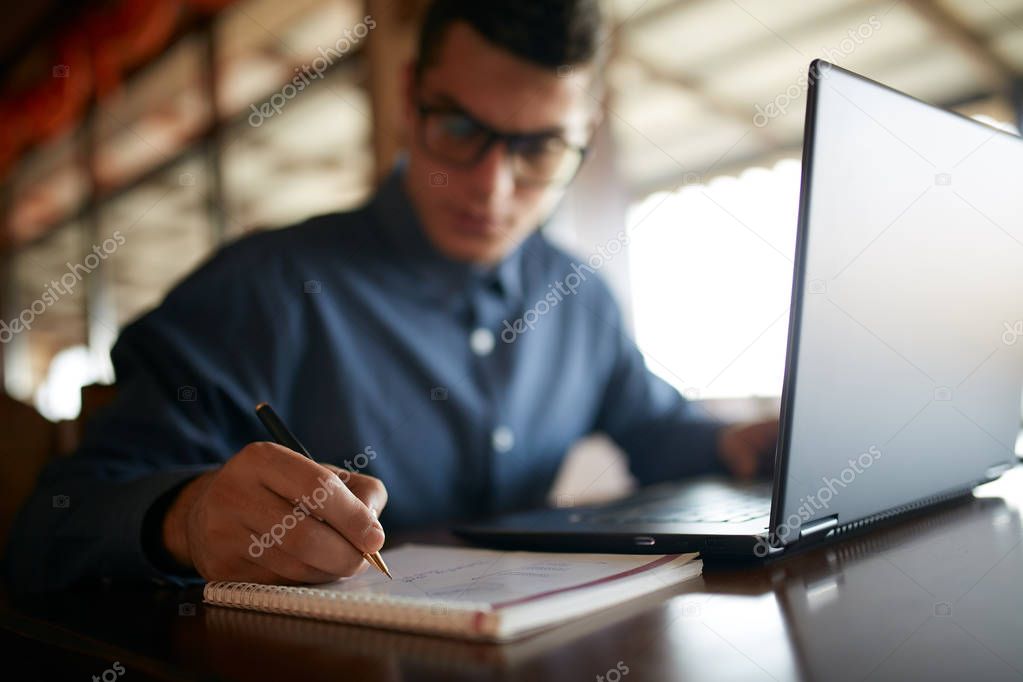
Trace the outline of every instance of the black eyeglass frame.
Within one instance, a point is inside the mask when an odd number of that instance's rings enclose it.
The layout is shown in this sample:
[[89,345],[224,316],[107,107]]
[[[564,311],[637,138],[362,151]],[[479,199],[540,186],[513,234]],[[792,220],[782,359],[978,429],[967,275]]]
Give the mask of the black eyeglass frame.
[[464,117],[485,135],[485,141],[471,159],[464,161],[453,159],[432,149],[424,142],[422,146],[429,153],[442,162],[463,168],[470,168],[478,163],[496,143],[503,142],[510,155],[515,155],[517,149],[537,139],[549,138],[559,140],[567,150],[577,152],[579,160],[573,172],[567,178],[542,181],[523,178],[516,175],[516,182],[536,186],[553,186],[562,187],[568,185],[577,175],[590,151],[589,145],[577,145],[570,142],[562,136],[550,132],[530,133],[508,133],[500,131],[477,119],[467,112],[455,106],[434,106],[418,103],[416,107],[419,120],[419,131],[421,139],[425,140],[425,126],[428,117],[432,115],[456,115]]

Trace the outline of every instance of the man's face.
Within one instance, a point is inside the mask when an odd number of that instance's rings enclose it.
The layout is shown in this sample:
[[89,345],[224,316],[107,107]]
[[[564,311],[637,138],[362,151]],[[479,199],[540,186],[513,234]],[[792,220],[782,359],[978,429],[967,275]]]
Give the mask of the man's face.
[[[521,59],[490,43],[467,24],[455,23],[447,30],[434,61],[424,69],[417,84],[409,68],[406,114],[410,137],[407,188],[429,241],[451,260],[490,264],[501,260],[546,219],[563,193],[563,185],[518,181],[505,142],[494,143],[475,164],[453,163],[439,156],[424,137],[419,106],[466,114],[467,119],[503,133],[551,135],[579,147],[584,146],[593,127],[596,107],[586,91],[592,76],[588,68],[578,68],[562,75]],[[458,125],[449,125],[453,134],[458,134]]]

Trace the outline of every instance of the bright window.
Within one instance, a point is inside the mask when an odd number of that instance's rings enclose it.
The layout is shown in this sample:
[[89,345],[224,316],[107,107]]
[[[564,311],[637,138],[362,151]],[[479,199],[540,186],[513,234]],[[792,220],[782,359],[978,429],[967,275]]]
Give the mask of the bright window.
[[[801,168],[798,160],[786,159],[769,168],[750,168],[736,177],[720,177],[707,184],[689,183],[675,191],[654,193],[631,207],[628,217],[630,236],[630,273],[636,340],[651,369],[690,398],[731,398],[755,396],[780,396],[783,380]],[[1015,134],[1015,126],[980,114],[975,119]]]
[[691,398],[711,398],[780,395],[783,377],[801,165],[795,160],[783,160],[770,169],[751,168],[736,178],[717,178],[706,185],[693,183],[679,190],[653,194],[632,207],[628,216],[631,239],[629,251],[636,338],[650,368]]

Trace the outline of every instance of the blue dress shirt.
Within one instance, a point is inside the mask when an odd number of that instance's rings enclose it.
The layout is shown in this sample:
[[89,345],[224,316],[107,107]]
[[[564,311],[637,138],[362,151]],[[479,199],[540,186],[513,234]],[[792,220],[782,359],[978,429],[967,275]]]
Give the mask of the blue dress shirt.
[[8,571],[15,587],[57,589],[84,579],[151,579],[178,583],[198,576],[177,575],[155,559],[143,536],[160,532],[151,510],[194,476],[220,465],[248,443],[267,439],[253,407],[267,400],[317,459],[381,478],[390,496],[380,521],[388,531],[473,518],[542,504],[569,446],[590,432],[605,432],[627,452],[631,471],[642,484],[719,469],[714,442],[721,423],[698,414],[673,388],[649,372],[625,328],[611,292],[585,259],[574,260],[537,231],[494,268],[448,261],[426,240],[397,170],[362,209],[314,218],[294,227],[251,235],[224,247],[169,293],[161,305],[124,328],[112,351],[118,398],[91,421],[77,453],[50,463],[16,522],[8,549]]

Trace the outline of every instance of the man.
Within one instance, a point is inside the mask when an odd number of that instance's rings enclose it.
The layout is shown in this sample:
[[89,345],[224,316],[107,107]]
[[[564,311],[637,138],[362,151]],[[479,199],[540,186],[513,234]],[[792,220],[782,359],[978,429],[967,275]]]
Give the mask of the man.
[[[608,433],[628,454],[632,472],[643,483],[720,469],[751,476],[775,439],[776,423],[725,426],[705,417],[646,369],[609,292],[593,270],[551,246],[538,231],[575,174],[598,117],[589,90],[599,70],[600,18],[596,1],[529,2],[440,0],[427,12],[417,61],[408,68],[406,112],[411,140],[407,158],[364,208],[245,238],[223,249],[170,293],[161,305],[126,328],[112,351],[119,389],[117,402],[92,422],[78,454],[49,466],[16,524],[10,547],[10,572],[15,586],[56,589],[87,578],[147,578],[178,583],[197,579],[292,583],[324,582],[365,569],[362,552],[374,552],[385,542],[377,513],[389,530],[441,523],[540,504],[572,442],[596,430]],[[324,466],[267,441],[252,408],[268,401]],[[536,324],[510,339],[500,335],[572,273],[578,286]]]

